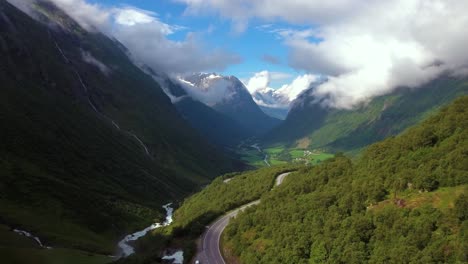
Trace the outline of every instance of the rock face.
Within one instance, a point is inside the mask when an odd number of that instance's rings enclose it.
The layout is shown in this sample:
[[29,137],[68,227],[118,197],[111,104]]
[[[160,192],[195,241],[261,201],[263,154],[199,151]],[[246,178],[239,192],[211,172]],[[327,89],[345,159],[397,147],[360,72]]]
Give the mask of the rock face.
[[266,133],[281,122],[277,119],[266,115],[254,101],[251,95],[242,82],[233,76],[223,76],[215,74],[209,74],[203,73],[201,74],[196,74],[179,79],[186,92],[193,98],[222,113],[236,121],[247,131],[249,135],[260,135]]
[[245,128],[234,119],[220,112],[192,97],[187,93],[180,81],[163,73],[157,73],[145,66],[141,67],[152,76],[161,86],[163,90],[168,96],[183,118],[191,124],[193,128],[197,129],[200,134],[207,140],[217,145],[229,148],[235,146],[244,139],[251,136],[246,128]]

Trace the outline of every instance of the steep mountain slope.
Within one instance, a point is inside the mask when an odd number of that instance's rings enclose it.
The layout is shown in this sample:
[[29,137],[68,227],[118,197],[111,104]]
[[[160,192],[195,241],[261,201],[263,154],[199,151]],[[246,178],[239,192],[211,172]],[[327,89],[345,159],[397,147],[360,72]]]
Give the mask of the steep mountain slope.
[[195,128],[199,130],[201,134],[205,136],[207,140],[219,145],[230,146],[235,146],[243,139],[249,136],[249,134],[238,122],[227,116],[217,111],[213,111],[213,109],[189,97],[181,100],[175,104],[175,105],[184,118]]
[[375,98],[370,102],[354,110],[339,110],[322,107],[321,102],[313,97],[313,88],[302,94],[296,101],[285,121],[265,137],[267,144],[277,144],[296,145],[298,141],[307,143],[309,148],[324,148],[336,151],[347,151],[359,149],[367,145],[395,134],[418,122],[430,113],[449,102],[460,95],[468,93],[468,82],[466,78],[446,77],[441,77],[417,89],[401,89],[391,94]]
[[41,237],[49,245],[60,245],[110,253],[114,250],[115,240],[129,230],[147,224],[160,215],[160,205],[189,193],[215,175],[233,169],[231,161],[204,140],[181,117],[156,82],[133,64],[124,53],[121,45],[99,33],[87,32],[65,14],[47,1],[33,1],[35,20],[15,8],[4,0],[0,0],[0,123],[0,222],[32,231]]
[[468,263],[468,97],[464,96],[425,121],[397,136],[370,146],[356,163],[341,155],[318,166],[306,168],[288,176],[282,186],[262,197],[262,202],[254,208],[245,211],[232,220],[225,232],[225,255],[239,257],[235,263]]
[[158,74],[150,70],[151,74],[158,82],[169,97],[181,115],[195,128],[209,141],[215,144],[226,147],[231,147],[236,145],[243,139],[244,139],[250,135],[246,129],[236,121],[228,116],[210,107],[188,95],[179,82],[163,74]]
[[248,132],[250,136],[260,135],[265,133],[280,123],[279,120],[265,114],[254,101],[246,88],[239,79],[233,76],[223,76],[215,74],[207,74],[203,73],[184,77],[181,81],[186,92],[193,98],[202,102],[208,106],[228,116],[240,124]]
[[285,120],[288,114],[289,110],[289,108],[278,108],[265,106],[259,105],[260,108],[263,112],[272,117],[281,120]]

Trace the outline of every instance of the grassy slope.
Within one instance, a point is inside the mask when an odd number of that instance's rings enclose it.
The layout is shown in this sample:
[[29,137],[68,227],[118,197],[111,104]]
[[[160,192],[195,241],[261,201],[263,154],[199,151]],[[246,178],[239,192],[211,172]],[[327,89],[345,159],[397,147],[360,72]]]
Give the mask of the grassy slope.
[[252,166],[258,168],[268,167],[264,160],[266,155],[268,155],[267,161],[271,165],[284,165],[289,163],[302,164],[308,164],[315,165],[321,162],[333,157],[334,155],[329,153],[325,153],[320,150],[315,150],[306,155],[307,148],[287,148],[282,145],[278,145],[264,149],[263,149],[261,154],[257,149],[252,147],[248,144],[244,144],[237,147],[237,153],[243,161]]
[[354,165],[347,157],[340,156],[313,168],[303,170],[286,179],[284,184],[274,192],[268,193],[260,205],[241,214],[226,229],[226,247],[241,258],[242,263],[434,263],[441,262],[452,263],[468,261],[468,205],[466,201],[468,177],[468,120],[467,116],[468,100],[466,96],[459,99],[425,121],[399,136],[371,145]]
[[468,92],[468,85],[465,79],[450,77],[442,77],[429,83],[420,88],[411,90],[407,89],[401,89],[391,94],[375,98],[367,104],[352,110],[325,110],[315,105],[308,104],[311,98],[304,98],[306,107],[297,107],[291,110],[290,114],[284,123],[265,137],[265,142],[273,146],[279,144],[295,147],[301,139],[309,141],[309,149],[324,148],[334,151],[356,151],[372,143],[383,139],[389,136],[398,134],[408,127],[417,123],[455,98]]
[[[405,207],[413,209],[428,206],[442,210],[447,211],[455,207],[455,202],[460,195],[468,193],[468,185],[464,184],[466,185],[462,185],[451,187],[442,187],[434,191],[428,192],[421,192],[417,190],[407,190],[398,194],[398,198],[404,200]],[[369,207],[370,210],[381,210],[386,207],[390,206],[394,206],[394,202],[393,197],[388,197],[388,199],[382,201],[376,204]]]
[[[45,20],[51,19],[59,24],[51,30],[17,10],[5,1],[0,0],[0,84],[0,121],[2,125],[0,144],[0,222],[31,231],[52,246],[64,246],[98,252],[113,253],[116,241],[124,234],[148,224],[161,216],[161,204],[192,192],[196,187],[208,182],[211,177],[232,168],[231,161],[203,140],[182,119],[156,83],[132,64],[117,43],[100,34],[86,32],[65,15],[49,6],[37,6],[46,15]],[[111,74],[107,76],[81,58],[81,50],[88,51],[111,69]],[[116,129],[107,118],[95,113],[88,103],[88,99],[94,103],[100,112],[113,119],[120,125],[122,131]],[[148,146],[151,158],[145,154],[140,144],[124,130],[134,133]],[[66,63],[55,46],[54,38],[72,63]],[[84,91],[74,70],[79,72],[88,89],[88,97]]]

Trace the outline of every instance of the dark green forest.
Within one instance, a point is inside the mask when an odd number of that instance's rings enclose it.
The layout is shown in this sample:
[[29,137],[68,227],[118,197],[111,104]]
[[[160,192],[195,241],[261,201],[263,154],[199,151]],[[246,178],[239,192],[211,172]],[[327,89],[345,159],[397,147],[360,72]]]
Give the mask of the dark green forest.
[[224,234],[225,255],[238,258],[243,263],[458,263],[468,263],[468,97],[462,97],[425,121],[400,135],[372,145],[365,150],[361,158],[354,163],[342,154],[315,167],[304,168],[288,177],[282,186],[264,195],[260,204],[243,212],[229,224]]
[[[0,225],[27,230],[42,238],[47,245],[67,247],[109,254],[114,252],[116,242],[125,234],[142,228],[164,217],[161,205],[189,194],[211,181],[214,176],[233,170],[232,159],[206,141],[179,116],[176,109],[154,80],[135,66],[119,43],[98,32],[88,32],[50,2],[42,1],[34,5],[38,21],[26,15],[4,0],[0,0],[0,125]],[[85,50],[110,67],[107,76],[81,58]]]

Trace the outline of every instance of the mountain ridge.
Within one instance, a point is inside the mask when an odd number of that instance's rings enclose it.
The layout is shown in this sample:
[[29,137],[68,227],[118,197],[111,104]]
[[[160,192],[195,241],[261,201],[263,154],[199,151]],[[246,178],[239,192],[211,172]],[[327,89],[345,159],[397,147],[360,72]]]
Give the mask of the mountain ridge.
[[459,96],[468,93],[468,83],[466,78],[453,77],[446,75],[415,89],[401,88],[390,94],[374,98],[367,103],[350,110],[331,109],[323,106],[323,102],[313,96],[313,87],[301,94],[295,102],[285,121],[262,139],[268,145],[283,144],[294,147],[298,141],[309,142],[307,148],[323,148],[333,151],[350,151],[354,152],[374,142],[399,133],[408,127],[417,123],[430,113]]
[[246,129],[251,136],[257,136],[265,133],[272,128],[279,124],[279,120],[265,114],[255,102],[245,86],[239,79],[234,76],[224,76],[211,73],[200,73],[187,76],[180,79],[186,92],[194,98],[198,100],[233,119]]
[[2,85],[0,100],[2,130],[0,170],[0,198],[1,222],[33,231],[49,244],[82,249],[95,252],[113,253],[115,240],[125,232],[148,224],[151,220],[162,216],[161,205],[193,191],[209,181],[215,175],[235,169],[239,164],[216,147],[207,142],[183,119],[156,82],[136,67],[115,41],[100,33],[86,31],[49,1],[38,1],[33,7],[37,15],[34,19],[3,0],[0,4],[0,81]]

